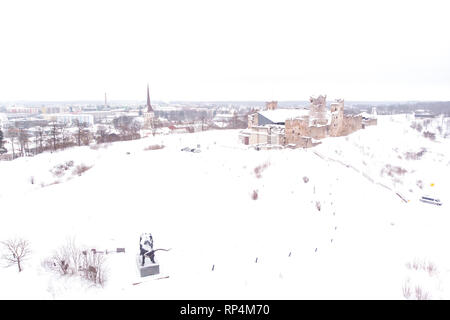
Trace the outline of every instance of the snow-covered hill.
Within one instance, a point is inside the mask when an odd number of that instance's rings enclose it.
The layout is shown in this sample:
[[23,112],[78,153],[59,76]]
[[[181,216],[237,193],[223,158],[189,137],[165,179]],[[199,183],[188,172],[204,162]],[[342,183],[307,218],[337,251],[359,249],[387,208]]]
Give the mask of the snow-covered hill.
[[[256,151],[239,144],[237,129],[152,137],[128,142],[120,142],[96,148],[82,147],[0,163],[0,240],[23,236],[31,242],[32,254],[20,274],[15,267],[0,269],[0,298],[178,299],[230,299],[285,299],[346,298],[403,299],[409,288],[412,300],[419,289],[433,299],[450,298],[449,212],[450,144],[448,139],[428,140],[410,127],[410,121],[404,115],[379,117],[377,125],[344,137],[328,138],[315,148]],[[107,255],[108,279],[104,287],[93,286],[75,276],[60,276],[43,268],[42,262],[69,237],[75,237],[78,243],[100,250],[123,247],[127,252]],[[172,248],[169,252],[156,252],[164,279],[139,281],[136,264],[139,236],[143,232],[152,232],[156,248]],[[443,204],[439,207],[419,202],[419,198],[426,194],[440,198]],[[200,145],[201,153],[182,152],[182,148]],[[81,164],[88,169],[80,175],[72,173]],[[144,150],[149,146],[158,144],[166,147],[156,150]]]

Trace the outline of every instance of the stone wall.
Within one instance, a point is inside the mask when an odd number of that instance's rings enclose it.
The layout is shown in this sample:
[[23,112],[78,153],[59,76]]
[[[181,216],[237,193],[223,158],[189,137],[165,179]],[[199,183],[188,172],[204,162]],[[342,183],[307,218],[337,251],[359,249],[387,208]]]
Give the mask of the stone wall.
[[285,130],[286,144],[303,144],[304,140],[303,137],[309,136],[309,120],[307,116],[303,118],[291,119],[287,119],[285,122]]
[[286,145],[294,145],[298,147],[308,148],[313,146],[312,139],[318,139],[325,138],[327,135],[328,126],[309,126],[309,117],[302,117],[304,118],[290,119],[286,120],[285,125],[285,139]]
[[377,119],[375,118],[370,118],[372,119],[368,119],[362,120],[362,124],[365,126],[377,125]]
[[250,145],[259,144],[285,145],[285,140],[286,142],[284,131],[281,127],[259,126],[253,126],[249,135],[249,141],[248,139]]
[[309,129],[309,136],[314,139],[322,139],[327,137],[328,135],[329,126],[327,125],[322,125],[320,126],[311,126],[307,129]]
[[329,125],[313,126],[308,125],[310,122],[308,117],[303,118],[291,119],[285,121],[285,126],[286,144],[304,144],[304,140],[303,137],[309,137],[315,139],[322,139],[328,136]]
[[340,136],[342,136],[350,134],[362,128],[362,116],[344,116],[343,123],[343,127]]

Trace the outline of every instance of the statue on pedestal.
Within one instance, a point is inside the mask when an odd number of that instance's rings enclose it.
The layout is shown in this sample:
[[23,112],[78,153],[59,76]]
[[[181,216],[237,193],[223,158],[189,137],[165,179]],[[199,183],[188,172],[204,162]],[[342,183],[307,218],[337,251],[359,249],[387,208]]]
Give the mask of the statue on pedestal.
[[142,266],[144,266],[145,262],[145,258],[146,256],[150,258],[150,259],[153,264],[155,263],[154,256],[153,243],[153,239],[151,233],[142,233],[140,237],[140,253],[142,262]]

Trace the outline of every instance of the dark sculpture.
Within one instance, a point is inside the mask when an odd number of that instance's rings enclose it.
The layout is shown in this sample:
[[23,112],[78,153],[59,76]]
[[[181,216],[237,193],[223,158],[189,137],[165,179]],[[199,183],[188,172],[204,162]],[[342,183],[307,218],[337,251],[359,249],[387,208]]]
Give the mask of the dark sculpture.
[[142,233],[140,237],[140,253],[142,260],[142,266],[144,266],[145,262],[145,256],[149,257],[152,263],[155,263],[154,256],[153,243],[153,239],[151,234],[149,233]]

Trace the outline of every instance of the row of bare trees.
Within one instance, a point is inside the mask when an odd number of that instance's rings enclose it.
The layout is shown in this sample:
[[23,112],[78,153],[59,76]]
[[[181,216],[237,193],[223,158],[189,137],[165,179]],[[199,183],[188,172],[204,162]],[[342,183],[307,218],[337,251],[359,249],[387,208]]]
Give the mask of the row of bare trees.
[[[6,130],[4,137],[10,141],[10,151],[13,159],[24,156],[32,156],[47,151],[53,152],[62,149],[75,146],[90,145],[92,141],[99,143],[106,143],[123,140],[131,140],[141,138],[140,131],[142,126],[131,117],[123,116],[114,120],[114,130],[106,125],[102,125],[98,127],[96,132],[92,131],[87,123],[76,120],[70,125],[66,123],[51,122],[48,126],[44,127],[40,126],[33,129],[11,127]],[[4,146],[4,141],[2,136],[0,142],[0,147],[3,154],[8,151]]]
[[39,126],[33,130],[22,128],[11,127],[6,130],[5,138],[9,140],[13,159],[21,156],[34,155],[47,151],[55,151],[59,149],[63,149],[77,145],[89,145],[93,138],[91,133],[86,124],[78,121],[75,121],[73,126],[77,129],[74,134],[68,124],[52,122],[46,127]]
[[[33,156],[46,151],[52,152],[74,146],[90,145],[94,141],[98,144],[119,141],[140,139],[142,126],[134,117],[124,115],[114,119],[112,125],[99,125],[95,131],[86,123],[75,120],[71,124],[67,123],[51,122],[46,126],[39,126],[32,129],[13,127],[9,127],[4,133],[0,131],[0,135],[3,134],[5,139],[9,140],[9,150],[4,149],[4,140],[0,136],[0,155],[10,151],[13,159],[24,156]],[[242,117],[236,115],[231,119],[229,128],[246,128],[247,124],[246,120],[246,116]],[[156,118],[151,123],[152,134],[155,135],[158,129],[162,127],[163,123]],[[208,123],[206,116],[201,116],[202,131],[215,127]]]

